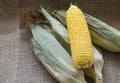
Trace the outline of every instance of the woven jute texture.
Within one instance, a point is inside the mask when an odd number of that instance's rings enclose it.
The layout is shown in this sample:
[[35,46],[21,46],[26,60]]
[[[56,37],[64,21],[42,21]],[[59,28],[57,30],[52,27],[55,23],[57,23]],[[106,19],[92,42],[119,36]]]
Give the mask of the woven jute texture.
[[[83,11],[88,13],[100,19],[117,28],[120,30],[120,0],[0,0],[0,83],[58,83],[46,70],[43,66],[35,57],[33,52],[32,51],[30,43],[30,40],[32,36],[30,31],[25,28],[23,18],[23,13],[25,9],[35,9],[39,8],[39,5],[43,5],[45,7],[49,7],[57,9],[58,8],[68,8],[71,2],[79,6]],[[113,53],[108,51],[104,49],[102,49],[102,50],[104,57],[105,63],[103,71],[104,81],[104,83],[120,83],[120,53]]]

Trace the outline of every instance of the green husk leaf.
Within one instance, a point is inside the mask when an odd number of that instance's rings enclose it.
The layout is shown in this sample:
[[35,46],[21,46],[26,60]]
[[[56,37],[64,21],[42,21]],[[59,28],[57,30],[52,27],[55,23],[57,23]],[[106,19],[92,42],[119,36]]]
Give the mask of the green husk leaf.
[[56,64],[56,60],[52,57],[49,56],[51,55],[47,54],[47,53],[43,48],[39,46],[39,44],[35,41],[37,40],[33,39],[31,40],[32,44],[33,50],[35,54],[39,61],[41,61],[41,62],[51,75],[60,82],[63,83],[83,83],[79,80],[78,80],[64,69],[60,66],[59,66],[57,62]]
[[42,13],[44,16],[50,23],[54,31],[57,33],[67,42],[69,41],[68,37],[68,33],[66,28],[57,20],[50,15],[42,6],[40,11],[39,9],[40,13],[42,10]]
[[[35,49],[36,51],[37,49],[35,48],[33,50],[36,54],[39,59],[43,64],[45,66],[46,66],[48,71],[58,80],[63,83],[70,83],[68,82],[77,83],[86,83],[85,79],[84,78],[84,74],[82,70],[80,70],[78,71],[75,67],[74,65],[71,57],[67,52],[59,43],[55,38],[55,37],[51,35],[51,34],[46,31],[41,27],[37,25],[35,26],[36,25],[31,25],[31,29],[33,36],[34,39],[37,43],[37,45],[35,43],[33,47],[35,47],[36,46],[38,49],[38,50],[36,53]],[[41,56],[39,55],[41,53],[39,52],[40,50],[42,54],[41,55]],[[64,77],[64,81],[63,79],[62,81],[63,78],[59,78],[60,77]],[[59,74],[56,75],[55,71],[56,72]],[[46,58],[46,61],[49,61],[47,62],[45,62],[45,61],[44,58],[45,60]],[[43,59],[40,58],[43,57],[44,59]],[[55,69],[57,70],[53,70],[53,68]],[[44,61],[43,62],[41,61],[43,60]],[[39,44],[39,47],[37,47],[38,46]],[[38,55],[37,52],[39,53]],[[56,76],[58,75],[58,77]],[[33,42],[34,44],[34,41]]]
[[53,35],[55,36],[55,37],[60,43],[64,48],[65,46],[65,48],[70,55],[71,53],[70,48],[70,44],[69,44],[65,41],[64,40],[61,36],[56,33],[50,26],[44,24],[44,25],[41,26],[45,29],[45,30],[49,32]]
[[[34,38],[42,47],[46,47],[46,50],[51,51],[52,54],[54,58],[55,57],[57,61],[62,62],[60,63],[64,65],[61,66],[67,67],[69,71],[70,68],[72,72],[73,71],[75,73],[74,71],[76,70],[73,65],[72,59],[70,59],[72,60],[68,59],[70,63],[71,64],[65,63],[68,61],[60,59],[63,58],[64,59],[71,58],[64,48],[60,45],[58,41],[49,33],[48,33],[43,29],[39,26],[36,25],[35,27],[33,24],[31,30]],[[63,55],[65,56],[60,56]]]
[[[100,46],[112,52],[120,52],[120,41],[119,43],[120,39],[120,31],[116,29],[101,21],[89,15],[84,13],[85,16],[89,27],[89,29],[93,43],[95,43],[95,44]],[[61,23],[65,21],[65,19],[59,19],[61,18],[65,18],[66,14],[66,11],[61,10],[57,10],[59,11],[56,11],[56,13],[52,13],[52,15],[56,16],[57,20],[58,18]],[[56,15],[57,13],[59,16],[59,17]]]
[[64,10],[60,10],[56,12],[57,14],[65,18],[66,18],[66,11]]
[[100,35],[98,34],[94,31],[90,29],[89,31],[90,31],[91,36],[93,43],[95,43],[97,45],[107,49],[108,50],[112,52],[120,52],[120,48],[118,47],[114,44],[106,39]]
[[63,11],[56,11],[58,12],[51,13],[55,18],[56,16],[58,20],[65,26],[66,26],[66,18],[65,20],[66,16],[65,18],[66,14],[65,16],[66,13]]
[[85,14],[86,18],[87,21],[91,29],[92,29],[101,35],[105,38],[107,39],[117,46],[120,47],[120,41],[119,43],[120,39],[120,31],[114,28],[103,22],[99,20],[94,17],[87,14]]

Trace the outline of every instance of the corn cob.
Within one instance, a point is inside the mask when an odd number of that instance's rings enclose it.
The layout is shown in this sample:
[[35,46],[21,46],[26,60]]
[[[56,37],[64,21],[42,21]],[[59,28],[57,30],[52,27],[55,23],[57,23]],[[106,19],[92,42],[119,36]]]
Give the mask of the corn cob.
[[88,29],[88,27],[86,21],[82,12],[77,6],[71,5],[69,9],[67,10],[66,17],[67,26],[69,34],[70,40],[71,50],[74,63],[77,68],[88,68],[92,66],[93,64],[93,51],[90,35]]
[[41,26],[35,25],[37,26],[33,25],[30,27],[32,27],[31,29],[33,36],[34,40],[32,40],[33,48],[33,52],[34,50],[35,54],[37,57],[43,64],[46,68],[53,76],[54,77],[60,82],[63,83],[71,83],[69,82],[76,83],[86,83],[85,79],[84,78],[84,74],[82,70],[80,70],[78,71],[75,67],[72,61],[72,58],[71,57],[66,51],[53,36],[49,33],[40,27]]

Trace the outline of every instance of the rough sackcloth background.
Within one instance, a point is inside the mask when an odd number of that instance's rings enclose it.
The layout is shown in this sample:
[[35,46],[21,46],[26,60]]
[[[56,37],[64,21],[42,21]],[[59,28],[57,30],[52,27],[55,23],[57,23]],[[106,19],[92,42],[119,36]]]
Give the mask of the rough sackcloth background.
[[[66,0],[68,1],[62,0],[0,0],[0,83],[58,83],[45,69],[43,66],[35,57],[30,46],[30,40],[32,36],[29,30],[25,29],[24,23],[23,20],[23,11],[26,9],[34,9],[38,8],[40,4],[44,6],[44,7],[61,8],[68,8],[71,2],[77,4],[83,11],[88,13],[100,19],[117,28],[120,30],[120,0]],[[104,57],[105,63],[103,71],[104,81],[104,83],[120,83],[120,53],[113,53],[108,51],[104,49],[102,49]]]

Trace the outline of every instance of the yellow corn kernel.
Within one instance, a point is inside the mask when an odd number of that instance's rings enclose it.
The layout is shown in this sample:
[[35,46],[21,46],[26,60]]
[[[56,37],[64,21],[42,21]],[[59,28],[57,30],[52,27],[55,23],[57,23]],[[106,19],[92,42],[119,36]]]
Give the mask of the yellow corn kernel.
[[71,5],[69,9],[67,11],[66,18],[68,31],[69,33],[70,44],[71,48],[72,56],[74,63],[77,68],[88,68],[92,66],[94,61],[93,60],[93,48],[92,46],[90,34],[88,28],[87,23],[84,16],[82,12],[77,6],[73,5]]

